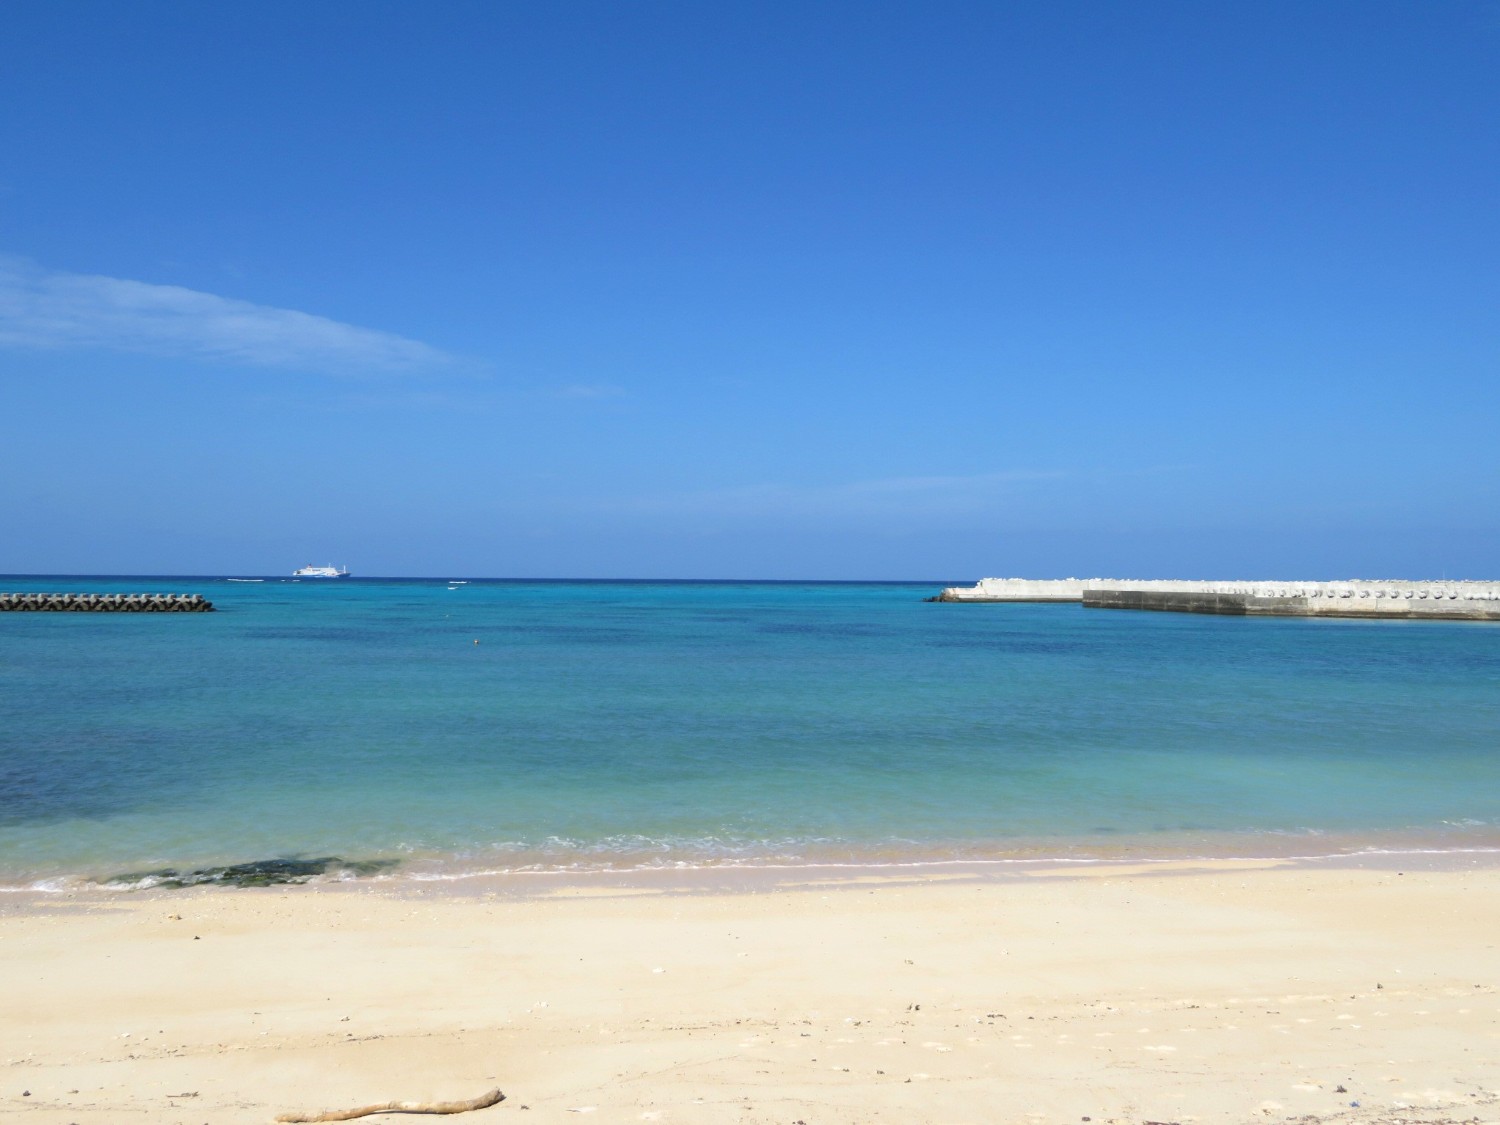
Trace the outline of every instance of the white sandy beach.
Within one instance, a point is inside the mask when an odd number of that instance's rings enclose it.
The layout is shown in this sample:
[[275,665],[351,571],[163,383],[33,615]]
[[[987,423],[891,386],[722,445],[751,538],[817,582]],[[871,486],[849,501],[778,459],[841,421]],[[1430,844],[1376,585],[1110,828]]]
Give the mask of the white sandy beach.
[[1,906],[0,1117],[42,1125],[262,1123],[278,1115],[386,1101],[467,1099],[498,1085],[507,1096],[499,1106],[441,1120],[754,1123],[957,1122],[1491,1122],[1500,1116],[1500,869],[1448,856],[1446,869],[1313,867],[1267,862],[908,872],[695,873],[430,884],[403,883],[98,895],[9,895]]

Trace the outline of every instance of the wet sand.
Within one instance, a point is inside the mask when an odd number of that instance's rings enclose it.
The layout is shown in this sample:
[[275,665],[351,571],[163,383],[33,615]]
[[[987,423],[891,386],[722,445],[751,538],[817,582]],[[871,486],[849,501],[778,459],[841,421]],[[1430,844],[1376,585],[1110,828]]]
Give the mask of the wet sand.
[[696,872],[326,885],[248,890],[4,895],[1,901],[0,1116],[30,1123],[230,1123],[393,1100],[463,1100],[498,1085],[507,1096],[499,1106],[441,1120],[761,1123],[1500,1121],[1500,872],[1489,855],[1298,863],[1271,861],[846,871]]

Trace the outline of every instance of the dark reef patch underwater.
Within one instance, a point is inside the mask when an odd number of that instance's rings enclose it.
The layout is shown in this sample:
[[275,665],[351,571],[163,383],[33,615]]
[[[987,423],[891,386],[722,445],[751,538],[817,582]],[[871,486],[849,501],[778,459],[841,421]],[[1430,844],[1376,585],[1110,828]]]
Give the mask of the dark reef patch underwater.
[[103,886],[128,889],[179,888],[201,885],[216,885],[240,887],[262,887],[281,884],[301,884],[321,875],[370,876],[396,867],[400,860],[347,861],[337,856],[311,859],[272,859],[183,871],[168,869],[114,875],[97,881]]

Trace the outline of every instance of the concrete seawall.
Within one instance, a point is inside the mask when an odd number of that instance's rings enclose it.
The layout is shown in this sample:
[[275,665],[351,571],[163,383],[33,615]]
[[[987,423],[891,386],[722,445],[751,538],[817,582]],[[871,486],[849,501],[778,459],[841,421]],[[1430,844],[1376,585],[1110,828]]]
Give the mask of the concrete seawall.
[[1219,582],[1162,580],[1072,579],[1058,580],[984,579],[973,587],[946,588],[934,601],[999,602],[1072,601],[1090,607],[1243,615],[1500,620],[1500,582],[1364,580],[1324,582]]
[[209,612],[214,610],[214,605],[200,594],[131,594],[43,593],[0,593],[0,612]]
[[983,578],[973,587],[951,587],[943,590],[933,601],[1024,602],[1078,602],[1082,600],[1083,592],[1088,580],[1075,578],[1057,579]]

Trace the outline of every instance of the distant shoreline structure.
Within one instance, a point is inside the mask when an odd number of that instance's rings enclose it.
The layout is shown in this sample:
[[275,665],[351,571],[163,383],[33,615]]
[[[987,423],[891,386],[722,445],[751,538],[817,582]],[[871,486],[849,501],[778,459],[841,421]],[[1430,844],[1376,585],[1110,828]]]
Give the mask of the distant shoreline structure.
[[948,587],[930,601],[995,603],[1014,602],[1080,603],[1086,607],[1239,615],[1500,620],[1500,582],[1468,581],[1354,580],[1330,581],[1234,581],[983,578],[972,587]]

